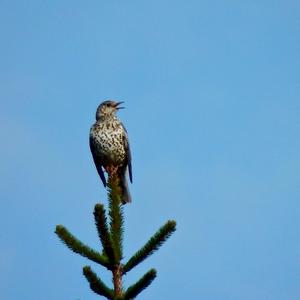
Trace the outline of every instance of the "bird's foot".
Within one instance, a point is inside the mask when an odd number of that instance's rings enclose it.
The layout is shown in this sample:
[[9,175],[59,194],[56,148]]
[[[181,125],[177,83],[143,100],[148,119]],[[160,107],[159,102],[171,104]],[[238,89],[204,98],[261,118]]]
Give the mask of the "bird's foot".
[[117,166],[109,165],[111,166],[107,166],[105,169],[107,173],[111,176],[112,176],[116,175],[118,170],[118,166]]

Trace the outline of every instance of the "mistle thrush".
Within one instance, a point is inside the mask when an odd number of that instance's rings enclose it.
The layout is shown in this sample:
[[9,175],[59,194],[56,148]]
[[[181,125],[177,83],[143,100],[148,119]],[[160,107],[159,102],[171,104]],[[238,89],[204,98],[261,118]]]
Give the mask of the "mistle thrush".
[[131,156],[127,132],[121,121],[116,117],[116,112],[123,107],[118,106],[124,102],[108,101],[102,102],[98,107],[96,113],[96,121],[92,126],[90,132],[90,147],[96,168],[105,188],[106,186],[106,179],[104,175],[104,169],[108,174],[108,176],[114,175],[118,176],[122,192],[122,202],[123,204],[131,202],[131,198],[128,187],[126,177],[126,171],[128,167],[130,181],[132,182],[132,177]]

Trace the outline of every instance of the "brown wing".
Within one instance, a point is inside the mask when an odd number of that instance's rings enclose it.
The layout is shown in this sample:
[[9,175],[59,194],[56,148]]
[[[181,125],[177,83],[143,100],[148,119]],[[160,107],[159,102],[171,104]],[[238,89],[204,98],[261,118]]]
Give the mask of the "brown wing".
[[97,153],[93,140],[93,139],[90,135],[89,142],[90,148],[93,158],[97,171],[103,183],[104,187],[106,187],[106,179],[104,175],[104,173],[102,167],[103,166],[102,163],[101,158]]
[[127,131],[123,124],[121,123],[122,126],[124,130],[123,139],[124,146],[126,154],[127,160],[128,169],[129,173],[129,177],[131,184],[132,182],[132,171],[131,158],[131,154],[129,142],[128,137]]

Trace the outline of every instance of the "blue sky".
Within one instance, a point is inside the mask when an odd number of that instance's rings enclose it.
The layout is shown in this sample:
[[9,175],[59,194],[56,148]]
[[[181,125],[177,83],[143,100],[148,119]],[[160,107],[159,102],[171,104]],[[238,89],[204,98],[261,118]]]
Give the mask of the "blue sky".
[[0,120],[0,171],[1,219],[0,282],[1,298],[12,300],[100,299],[89,288],[81,273],[82,265],[91,264],[100,276],[110,284],[110,279],[106,271],[72,253],[58,241],[53,232],[56,224],[63,224],[80,239],[97,249],[99,244],[91,213],[96,202],[106,202],[106,195],[94,168],[88,145],[89,126],[93,123],[96,108],[102,100],[110,98],[126,101],[126,109],[119,114],[129,133],[133,157],[134,182],[130,187],[134,203],[125,207],[125,257],[129,257],[168,219],[178,220],[178,230],[162,249],[125,277],[125,286],[131,284],[152,266],[158,269],[158,277],[139,299],[274,300],[298,300],[300,296],[300,186],[299,181],[300,159],[300,77],[299,42],[300,1],[155,1],[95,1],[15,1],[1,0],[0,5],[0,97],[1,101]]

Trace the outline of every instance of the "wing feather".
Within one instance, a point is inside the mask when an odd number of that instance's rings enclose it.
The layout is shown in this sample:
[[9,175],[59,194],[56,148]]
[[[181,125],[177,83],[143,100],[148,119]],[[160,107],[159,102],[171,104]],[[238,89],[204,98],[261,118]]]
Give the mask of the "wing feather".
[[122,126],[124,130],[123,141],[126,154],[127,158],[127,162],[129,174],[129,178],[131,183],[132,183],[132,169],[131,158],[131,154],[129,142],[127,131],[123,124],[121,123]]
[[106,179],[103,172],[101,159],[97,153],[93,140],[92,136],[90,136],[89,141],[90,148],[93,158],[97,171],[103,183],[104,187],[106,187]]

